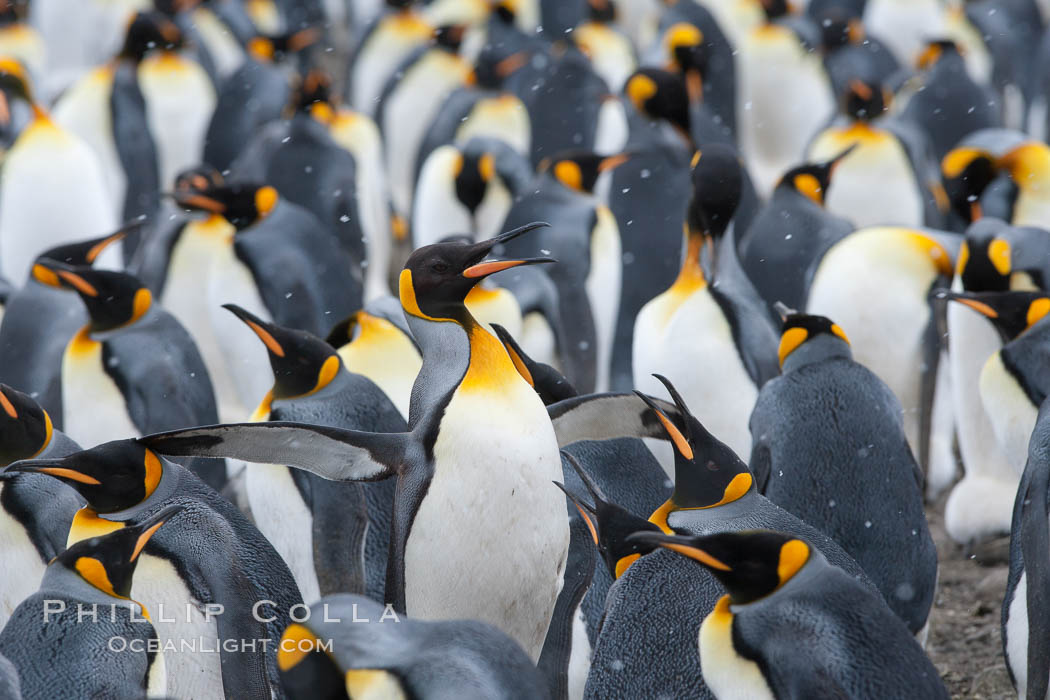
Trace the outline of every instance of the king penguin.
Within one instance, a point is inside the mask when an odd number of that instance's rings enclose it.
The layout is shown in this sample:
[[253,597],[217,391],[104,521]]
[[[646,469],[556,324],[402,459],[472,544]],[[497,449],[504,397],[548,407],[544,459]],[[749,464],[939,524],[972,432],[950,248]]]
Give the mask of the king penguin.
[[[949,695],[934,665],[880,598],[837,567],[809,542],[792,534],[760,530],[685,537],[648,532],[631,535],[628,540],[658,546],[699,564],[727,590],[704,619],[693,642],[705,669],[704,679],[718,700],[761,700],[786,697],[817,697],[830,692],[845,697],[876,697],[902,700],[915,697],[948,699]],[[800,648],[799,635],[805,635],[810,643]]]
[[[157,616],[152,620],[161,645],[179,650],[166,659],[167,692],[172,697],[270,699],[279,689],[275,647],[295,605],[303,603],[296,584],[285,563],[261,533],[233,505],[181,466],[166,460],[133,439],[106,443],[62,458],[22,460],[9,465],[6,472],[47,474],[75,490],[88,504],[76,513],[68,538],[68,545],[126,528],[127,523],[149,517],[173,504],[183,507],[143,550],[130,595]],[[256,645],[242,645],[239,640],[258,640]]]
[[[258,526],[292,570],[304,600],[312,602],[329,593],[355,590],[382,599],[395,484],[390,480],[373,483],[329,482],[311,473],[278,465],[252,465],[247,468],[245,482],[248,501]],[[300,421],[364,431],[405,432],[407,424],[380,389],[366,377],[346,371],[336,350],[320,339],[304,331],[296,331],[271,324],[232,304],[225,307],[246,324],[266,347],[274,378],[274,386],[263,398],[252,419],[258,421]]]
[[[3,320],[0,324],[0,380],[34,395],[43,408],[51,414],[58,428],[62,427],[61,371],[63,354],[69,341],[87,321],[87,315],[82,304],[69,294],[42,283],[30,274],[24,286],[7,298]],[[76,266],[92,265],[107,247],[124,238],[132,229],[126,228],[108,236],[70,244],[45,251],[36,260],[48,259]]]
[[[595,648],[586,697],[713,697],[704,682],[696,641],[701,619],[713,609],[720,593],[717,582],[667,554],[648,547],[633,552],[619,548],[615,582],[609,590]],[[740,459],[696,420],[668,381],[666,385],[675,401],[666,412],[648,397],[630,397],[631,411],[648,436],[670,440],[675,452],[674,491],[668,500],[651,514],[648,522],[669,534],[676,532],[695,534],[768,528],[786,531],[811,541],[834,563],[871,590],[876,590],[858,565],[834,541],[759,494],[750,471]],[[603,400],[589,402],[584,398],[582,405],[599,409],[602,434],[592,436],[599,439],[622,435],[627,414]],[[578,406],[563,415],[571,420],[586,412]]]
[[[561,477],[562,468],[551,420],[534,390],[518,373],[500,342],[476,322],[462,302],[476,282],[498,271],[530,263],[549,262],[549,258],[483,261],[493,248],[537,227],[535,223],[476,244],[437,244],[416,250],[400,276],[401,301],[412,333],[423,351],[423,365],[413,390],[408,433],[372,433],[286,422],[249,423],[183,430],[151,437],[145,443],[165,454],[223,455],[253,461],[285,463],[334,480],[373,480],[398,475],[385,596],[399,610],[420,618],[468,616],[495,624],[521,644],[533,660],[538,658],[562,583],[569,537],[566,507],[550,482]],[[480,535],[476,525],[498,514],[504,525]]]
[[834,185],[832,180],[835,169],[848,152],[842,152],[829,161],[800,165],[789,170],[784,174],[768,202],[758,212],[745,232],[737,238],[741,265],[761,296],[771,308],[778,301],[792,308],[804,308],[808,292],[817,263],[825,252],[854,229],[849,221],[827,211],[824,206],[829,191]]
[[704,246],[711,247],[724,236],[741,199],[742,177],[736,154],[731,148],[714,145],[701,151],[692,174],[693,198],[685,221],[685,251],[679,276],[671,287],[642,307],[634,326],[633,361],[634,387],[650,393],[660,387],[652,375],[653,371],[668,375],[691,405],[703,407],[699,417],[702,423],[734,452],[748,454],[752,441],[746,425],[761,386],[777,373],[775,350],[776,336],[764,307],[744,304],[739,295],[721,285],[704,272],[701,257]]
[[414,50],[432,39],[433,29],[414,7],[415,0],[386,0],[386,10],[373,22],[365,28],[359,37],[350,61],[347,95],[352,108],[370,117],[375,115],[378,101],[387,80],[395,71],[400,63]]
[[794,24],[787,24],[788,4],[783,0],[770,0],[762,4],[767,21],[750,31],[738,47],[739,90],[737,96],[738,133],[741,151],[753,174],[760,194],[764,195],[772,190],[779,176],[803,157],[805,146],[819,128],[834,114],[834,100],[830,82],[818,54],[809,52],[807,44],[816,44],[816,36],[804,38],[796,31],[800,28],[800,18],[793,18]]
[[121,529],[78,542],[52,560],[45,571],[39,589],[18,607],[0,634],[0,652],[17,668],[23,700],[63,697],[166,698],[168,688],[163,651],[156,648],[157,636],[146,606],[130,598],[133,581],[142,551],[155,533],[182,508],[174,504]]
[[989,356],[980,372],[979,381],[980,399],[993,431],[1001,453],[1018,475],[1022,474],[1028,455],[1029,439],[1036,424],[1037,414],[1050,388],[1043,380],[1042,368],[1049,357],[1050,322],[1041,322],[1050,310],[1050,298],[1042,291],[1005,291],[977,293],[946,292],[947,298],[967,306],[990,319],[1002,337],[1003,347]]
[[[290,700],[307,700],[318,697],[318,692],[329,691],[331,697],[414,697],[422,700],[446,696],[508,700],[542,700],[548,697],[542,678],[520,646],[492,626],[477,621],[459,620],[428,621],[402,618],[379,603],[359,595],[341,594],[325,597],[311,606],[307,621],[289,625],[282,638],[279,659],[283,687]],[[331,641],[331,650],[321,651],[322,639]]]
[[[76,441],[87,446],[190,424],[212,423],[218,420],[209,374],[189,333],[172,316],[152,302],[152,294],[135,278],[124,273],[70,266],[46,259],[34,267],[33,276],[42,283],[75,291],[86,306],[89,320],[67,344],[62,361],[61,383],[64,430]],[[191,470],[218,491],[226,483],[220,462],[194,461]]]
[[[74,514],[82,504],[77,496],[47,477],[41,475],[0,472],[0,530],[3,534],[5,545],[0,556],[0,563],[6,570],[18,574],[6,577],[0,588],[0,630],[19,603],[34,592],[47,564],[65,548],[66,536]],[[62,457],[80,450],[79,446],[55,428],[48,413],[27,395],[0,383],[0,452],[0,467],[18,460],[36,457],[49,458]]]
[[1050,670],[1047,643],[1050,638],[1050,623],[1045,606],[1041,602],[1042,593],[1050,583],[1050,564],[1047,553],[1050,548],[1050,492],[1050,409],[1045,401],[1040,407],[1027,450],[1027,459],[1017,492],[1012,515],[1008,582],[1001,613],[1003,651],[1011,677],[1019,698],[1046,699],[1050,685]]
[[782,375],[763,386],[749,422],[754,441],[750,462],[759,489],[771,500],[839,542],[878,586],[889,606],[921,640],[925,640],[925,627],[934,596],[937,576],[937,556],[923,510],[922,475],[903,432],[900,404],[886,385],[868,369],[853,361],[848,339],[840,327],[825,317],[790,313],[784,319],[779,352]]
[[97,157],[81,139],[57,125],[33,96],[23,67],[11,59],[0,59],[0,87],[29,104],[33,112],[32,120],[21,133],[12,148],[5,154],[0,193],[0,274],[15,282],[24,280],[33,260],[40,251],[80,238],[103,235],[118,228],[116,218]]

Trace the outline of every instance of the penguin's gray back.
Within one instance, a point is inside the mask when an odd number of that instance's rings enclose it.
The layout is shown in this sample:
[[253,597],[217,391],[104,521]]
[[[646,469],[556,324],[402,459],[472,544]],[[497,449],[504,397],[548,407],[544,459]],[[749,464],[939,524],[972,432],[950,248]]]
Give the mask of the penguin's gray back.
[[891,391],[865,367],[843,357],[798,367],[769,382],[760,393],[750,424],[755,440],[751,462],[759,488],[773,502],[798,515],[808,523],[835,538],[877,584],[889,604],[916,634],[925,624],[933,599],[937,568],[937,553],[926,524],[921,493],[922,478],[901,426],[901,406]]

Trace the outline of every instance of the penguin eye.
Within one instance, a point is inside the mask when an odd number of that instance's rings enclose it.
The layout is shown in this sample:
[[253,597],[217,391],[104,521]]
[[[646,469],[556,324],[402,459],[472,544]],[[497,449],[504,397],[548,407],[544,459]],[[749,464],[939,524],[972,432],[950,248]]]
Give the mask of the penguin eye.
[[436,262],[431,265],[431,271],[435,273],[442,274],[447,272],[449,268],[448,264],[444,262]]

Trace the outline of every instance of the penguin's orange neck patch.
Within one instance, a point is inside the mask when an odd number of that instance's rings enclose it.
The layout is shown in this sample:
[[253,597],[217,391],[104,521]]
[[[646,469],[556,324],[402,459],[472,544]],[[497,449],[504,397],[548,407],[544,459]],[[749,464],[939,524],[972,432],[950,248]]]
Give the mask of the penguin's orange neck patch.
[[68,352],[72,355],[78,357],[83,357],[95,352],[99,349],[100,343],[90,337],[90,326],[84,326],[77,333],[70,342],[68,346]]
[[504,390],[514,382],[525,382],[515,368],[504,346],[493,336],[478,324],[469,328],[470,350],[470,359],[468,369],[461,383],[461,389],[470,392],[482,391],[489,392],[498,392]]
[[125,523],[107,520],[99,517],[97,512],[91,508],[86,506],[75,512],[67,538],[67,547],[77,542],[94,537],[102,536],[121,529],[125,527]]

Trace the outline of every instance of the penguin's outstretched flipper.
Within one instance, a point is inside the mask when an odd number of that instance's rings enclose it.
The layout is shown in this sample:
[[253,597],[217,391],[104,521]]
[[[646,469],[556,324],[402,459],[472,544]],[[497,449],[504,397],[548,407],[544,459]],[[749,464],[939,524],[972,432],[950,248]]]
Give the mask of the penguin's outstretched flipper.
[[[640,397],[633,393],[608,392],[579,396],[563,400],[547,406],[560,447],[582,440],[606,440],[628,437],[668,439],[667,434],[654,414]],[[679,410],[674,404],[654,398],[653,402],[674,422],[684,430],[684,424]]]
[[250,462],[285,464],[334,481],[374,481],[389,477],[399,471],[409,440],[410,433],[373,433],[291,422],[275,422],[223,424],[159,433],[140,438],[140,442],[158,453],[171,456],[202,456],[235,458]]

